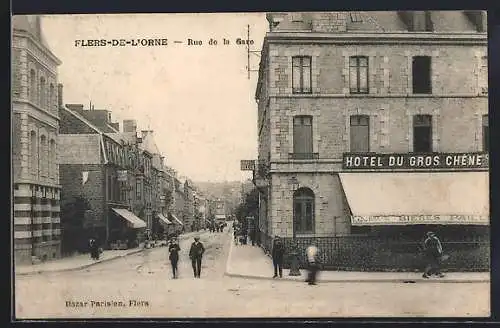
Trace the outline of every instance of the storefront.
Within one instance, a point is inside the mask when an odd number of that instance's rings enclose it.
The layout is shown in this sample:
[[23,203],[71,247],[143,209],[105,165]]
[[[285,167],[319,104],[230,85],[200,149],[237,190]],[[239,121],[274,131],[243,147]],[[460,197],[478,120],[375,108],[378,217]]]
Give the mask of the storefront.
[[110,212],[110,247],[120,249],[137,247],[143,238],[146,227],[146,223],[129,210],[121,208],[112,208]]
[[174,224],[174,231],[177,235],[178,234],[184,231],[184,225],[182,221],[174,214],[173,213],[169,213],[168,217],[170,221]]
[[[401,257],[400,263],[418,261],[415,257],[421,251],[420,247],[427,231],[435,231],[443,242],[446,252],[452,255],[452,266],[457,267],[466,266],[468,261],[471,266],[486,268],[489,260],[489,186],[488,155],[483,153],[461,153],[457,154],[430,154],[426,155],[404,154],[343,154],[343,169],[339,176],[344,194],[352,230],[370,240],[379,240],[378,245],[385,244],[383,251],[374,246],[374,252],[381,251],[396,257]],[[406,263],[401,266],[411,266],[413,263]],[[411,256],[407,253],[418,253]]]
[[157,222],[158,224],[153,234],[153,238],[156,239],[162,239],[169,235],[173,233],[174,229],[174,223],[167,218],[166,216],[161,213],[155,213],[155,218],[154,222]]

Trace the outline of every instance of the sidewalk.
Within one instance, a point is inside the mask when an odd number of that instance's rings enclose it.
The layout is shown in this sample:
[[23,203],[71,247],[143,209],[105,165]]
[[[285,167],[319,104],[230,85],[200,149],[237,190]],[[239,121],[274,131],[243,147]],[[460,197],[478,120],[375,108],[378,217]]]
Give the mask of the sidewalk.
[[[44,262],[37,264],[31,264],[15,265],[15,275],[29,275],[47,272],[59,272],[79,270],[98,264],[138,253],[144,251],[144,243],[135,248],[126,250],[105,250],[101,255],[99,260],[92,260],[89,254],[82,254],[56,260]],[[202,232],[191,232],[179,236],[179,239],[186,239]]]
[[[410,272],[363,272],[341,271],[322,271],[318,273],[318,282],[380,282],[403,283],[423,282],[440,283],[490,283],[490,272],[468,272],[462,273],[454,272],[446,273],[445,278],[434,278],[426,279],[422,278],[422,273]],[[272,280],[273,270],[272,260],[260,247],[247,245],[235,245],[231,243],[226,269],[226,276],[245,278],[260,279],[268,279]],[[289,269],[283,269],[283,278],[277,279],[283,281],[304,281],[306,276],[306,271],[301,269],[301,276],[289,276]]]

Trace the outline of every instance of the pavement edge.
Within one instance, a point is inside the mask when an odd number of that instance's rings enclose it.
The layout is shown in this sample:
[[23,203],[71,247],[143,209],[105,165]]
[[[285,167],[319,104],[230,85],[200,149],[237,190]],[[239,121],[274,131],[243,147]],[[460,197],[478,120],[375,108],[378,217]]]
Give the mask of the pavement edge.
[[[41,274],[46,273],[68,272],[82,270],[92,266],[100,264],[121,258],[139,253],[144,251],[144,248],[139,248],[139,249],[120,255],[115,256],[105,259],[79,266],[62,269],[50,270],[42,270],[26,272],[15,272],[15,276],[27,276]],[[191,237],[191,234],[179,237],[182,239],[187,239]]]
[[[364,279],[326,279],[324,280],[318,279],[318,283],[490,283],[491,279],[446,279],[440,280],[419,278],[415,279],[404,279],[400,278],[388,279]],[[234,243],[231,241],[226,266],[225,275],[229,277],[262,280],[297,282],[305,282],[299,279],[286,277],[278,279],[270,277],[265,277],[256,275],[235,273],[231,269],[231,260]]]

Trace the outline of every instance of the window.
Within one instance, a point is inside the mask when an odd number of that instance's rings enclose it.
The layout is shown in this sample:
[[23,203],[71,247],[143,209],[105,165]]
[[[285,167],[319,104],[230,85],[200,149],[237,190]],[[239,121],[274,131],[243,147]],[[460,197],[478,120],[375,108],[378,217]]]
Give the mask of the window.
[[413,89],[414,94],[432,94],[431,71],[431,57],[427,56],[417,56],[413,58],[412,67]]
[[295,13],[291,13],[291,21],[294,22],[301,22],[303,21],[303,17],[302,13],[293,12]]
[[57,166],[56,155],[56,147],[55,140],[53,139],[50,140],[49,159],[49,176],[52,178],[56,178],[57,176],[57,172],[56,174],[57,169],[56,164]]
[[136,182],[136,200],[141,200],[142,196],[142,184],[140,179],[137,179]]
[[365,115],[355,115],[350,117],[350,152],[370,152],[369,139],[369,116]]
[[30,164],[31,174],[35,176],[39,175],[38,174],[38,143],[37,136],[35,131],[31,131],[30,136]]
[[483,115],[482,118],[482,126],[483,146],[483,151],[485,152],[489,152],[489,128],[488,115]]
[[479,86],[480,90],[479,90],[481,94],[488,94],[488,63],[487,56],[482,56],[481,61],[479,75]]
[[314,202],[315,198],[314,194],[312,190],[308,188],[300,188],[294,192],[293,199],[293,232],[295,236],[298,233],[314,233]]
[[54,86],[51,82],[49,89],[49,106],[48,106],[51,111],[54,110],[56,110],[56,102],[54,88]]
[[46,138],[43,134],[40,138],[39,155],[39,161],[40,175],[43,176],[47,176],[47,158],[48,160],[47,151],[47,140]]
[[293,93],[312,93],[311,82],[311,57],[299,56],[301,57],[292,57],[292,69]]
[[431,16],[431,12],[427,11],[414,11],[413,14],[413,19],[412,30],[416,32],[425,32],[425,31],[429,32],[433,31],[433,26]]
[[46,88],[46,83],[45,78],[41,77],[40,80],[40,87],[39,94],[40,92],[39,105],[44,109],[48,108],[47,107]]
[[34,69],[32,69],[30,70],[29,79],[29,85],[28,92],[29,100],[33,103],[37,102],[36,101],[37,89],[37,85],[36,74]]
[[312,116],[297,116],[293,118],[293,154],[295,159],[311,159],[313,155],[313,145]]
[[351,22],[363,22],[363,20],[361,14],[362,13],[356,12],[351,12],[350,15]]
[[415,115],[413,119],[413,151],[419,153],[423,153],[432,152],[432,115]]
[[368,57],[364,56],[354,56],[350,57],[349,66],[349,70],[350,92],[353,93],[368,93]]
[[107,195],[108,201],[111,201],[113,198],[113,180],[111,175],[109,174],[108,173],[107,180]]

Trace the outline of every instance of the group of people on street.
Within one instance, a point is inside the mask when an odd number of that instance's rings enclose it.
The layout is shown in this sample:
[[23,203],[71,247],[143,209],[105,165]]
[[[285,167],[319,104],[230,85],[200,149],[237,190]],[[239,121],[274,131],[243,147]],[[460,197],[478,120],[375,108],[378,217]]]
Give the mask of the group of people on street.
[[[426,265],[424,270],[423,277],[427,279],[433,276],[442,278],[444,275],[441,271],[441,265],[442,261],[446,260],[448,256],[443,254],[443,248],[440,240],[434,232],[427,232],[423,245],[424,258]],[[318,247],[313,243],[306,248],[307,274],[306,282],[310,285],[316,285],[317,275],[321,268],[320,253]],[[285,252],[285,248],[281,239],[279,236],[275,236],[273,243],[271,254],[273,262],[274,272],[273,278],[283,278],[283,267]]]
[[227,227],[227,223],[225,222],[211,222],[208,226],[208,230],[213,233],[216,232],[223,232],[225,227]]
[[[193,273],[195,278],[201,278],[201,268],[202,258],[205,251],[204,245],[200,241],[200,236],[194,237],[194,241],[191,245],[189,252],[189,257],[192,263]],[[169,255],[169,259],[171,263],[172,271],[172,278],[177,280],[178,276],[178,265],[180,248],[177,237],[173,237],[169,243],[168,247]]]
[[[316,285],[316,280],[317,274],[320,268],[319,254],[319,250],[316,245],[312,244],[306,248],[307,261],[307,265],[308,273],[306,281],[309,285]],[[275,236],[272,249],[272,256],[274,269],[274,273],[273,278],[283,278],[283,265],[284,261],[285,249],[282,241],[279,236]]]

